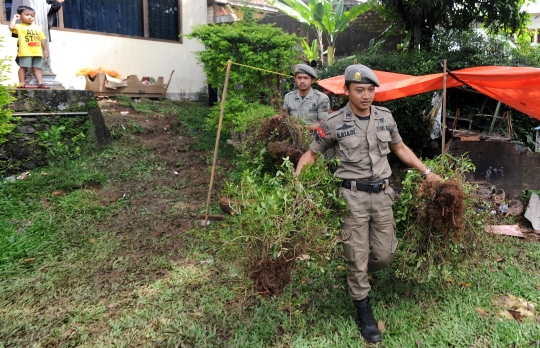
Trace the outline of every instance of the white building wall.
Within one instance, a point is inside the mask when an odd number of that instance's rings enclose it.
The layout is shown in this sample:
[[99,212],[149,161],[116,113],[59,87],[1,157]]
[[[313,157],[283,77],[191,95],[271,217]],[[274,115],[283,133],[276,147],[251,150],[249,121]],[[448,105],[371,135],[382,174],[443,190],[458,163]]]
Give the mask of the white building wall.
[[[172,99],[189,98],[195,98],[197,93],[205,86],[205,75],[201,66],[197,63],[193,52],[203,50],[204,46],[196,41],[183,38],[183,44],[177,43],[108,35],[102,35],[91,32],[52,28],[50,46],[52,71],[57,75],[57,81],[69,89],[78,71],[83,68],[102,68],[116,71],[123,76],[135,75],[140,78],[147,76],[156,78],[162,76],[166,84],[173,69],[175,71],[166,95]],[[206,2],[198,0],[182,0],[182,31],[185,35],[191,31],[191,27],[199,23],[206,24],[207,20],[207,11]],[[0,29],[0,36],[4,37],[4,47],[0,47],[0,56],[12,56],[11,72],[7,83],[18,83],[17,73],[18,67],[13,60],[16,55],[16,39],[12,38],[7,24],[1,24]]]

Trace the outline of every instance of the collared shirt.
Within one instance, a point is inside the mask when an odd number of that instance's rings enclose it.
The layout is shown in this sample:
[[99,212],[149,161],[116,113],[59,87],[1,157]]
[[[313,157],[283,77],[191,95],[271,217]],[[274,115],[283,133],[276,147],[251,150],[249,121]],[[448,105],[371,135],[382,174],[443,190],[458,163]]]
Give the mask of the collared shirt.
[[338,178],[362,181],[378,181],[390,177],[391,169],[387,159],[387,154],[391,152],[390,145],[400,143],[402,139],[398,131],[396,124],[389,109],[371,105],[370,124],[366,127],[358,119],[351,109],[349,103],[345,107],[331,114],[327,119],[322,121],[315,136],[315,140],[310,145],[310,149],[317,153],[324,153],[328,148],[333,148],[341,162],[335,173]]
[[300,95],[299,90],[295,90],[290,92],[285,95],[284,100],[283,109],[287,111],[289,115],[298,117],[304,122],[309,125],[313,124],[327,117],[329,109],[329,100],[328,96],[321,92],[312,88],[303,99]]

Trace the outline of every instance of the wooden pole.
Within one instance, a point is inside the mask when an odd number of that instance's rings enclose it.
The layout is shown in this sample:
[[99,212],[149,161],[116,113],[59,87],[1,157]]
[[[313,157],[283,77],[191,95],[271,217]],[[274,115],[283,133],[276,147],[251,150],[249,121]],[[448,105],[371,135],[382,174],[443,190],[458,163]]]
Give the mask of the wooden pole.
[[232,62],[229,58],[227,66],[226,74],[222,96],[220,114],[217,133],[213,161],[210,183],[207,197],[206,212],[204,222],[204,226],[208,226],[208,222],[209,208],[215,172],[217,161],[217,157],[221,132],[224,113],[225,101],[226,101],[227,89]]
[[446,151],[445,132],[446,134],[446,91],[447,81],[446,83],[447,75],[447,61],[445,58],[444,62],[443,81],[443,91],[442,112],[442,123],[441,127],[442,131],[442,155],[444,155]]

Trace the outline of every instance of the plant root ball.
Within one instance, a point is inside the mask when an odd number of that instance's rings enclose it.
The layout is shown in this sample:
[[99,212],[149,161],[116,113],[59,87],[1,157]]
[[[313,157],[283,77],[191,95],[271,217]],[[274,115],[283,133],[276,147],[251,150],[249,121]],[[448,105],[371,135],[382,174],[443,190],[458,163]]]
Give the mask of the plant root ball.
[[291,273],[295,258],[289,259],[283,257],[275,259],[271,258],[269,259],[259,260],[255,262],[251,270],[251,277],[254,283],[254,288],[257,293],[265,297],[269,297],[278,295],[282,292],[286,285],[290,283],[291,279]]
[[464,216],[466,209],[465,199],[467,197],[463,190],[462,185],[460,180],[455,178],[445,182],[429,181],[423,181],[418,188],[418,192],[421,197],[425,199],[424,203],[419,212],[419,219],[421,219],[433,229],[439,230],[443,235],[454,232],[463,230]]

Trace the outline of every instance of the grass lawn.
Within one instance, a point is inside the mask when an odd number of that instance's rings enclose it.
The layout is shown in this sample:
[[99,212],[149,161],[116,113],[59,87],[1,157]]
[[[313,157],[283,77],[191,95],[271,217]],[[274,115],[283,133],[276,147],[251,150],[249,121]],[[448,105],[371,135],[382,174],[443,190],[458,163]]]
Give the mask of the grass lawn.
[[[26,179],[0,183],[0,347],[367,347],[356,326],[354,309],[348,295],[344,270],[345,262],[339,248],[329,261],[321,262],[315,257],[297,262],[292,281],[279,297],[263,298],[254,292],[239,248],[235,253],[222,253],[217,236],[227,230],[227,221],[211,224],[209,228],[201,228],[196,216],[204,212],[212,162],[214,135],[204,130],[204,121],[209,109],[199,104],[167,101],[138,103],[122,100],[120,104],[102,103],[105,119],[113,137],[113,144],[101,152],[89,154],[61,166],[34,169]],[[375,314],[383,331],[383,341],[374,347],[540,347],[540,244],[503,236],[486,236],[489,240],[477,263],[462,267],[444,281],[423,283],[398,280],[394,275],[396,265],[372,276],[372,295]],[[223,140],[216,174],[215,197],[235,167],[234,156]],[[217,203],[212,203],[211,213],[220,213]]]

